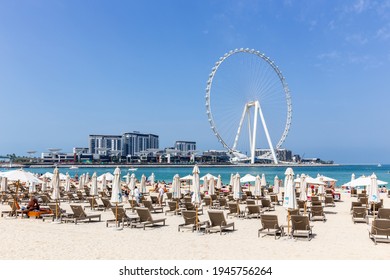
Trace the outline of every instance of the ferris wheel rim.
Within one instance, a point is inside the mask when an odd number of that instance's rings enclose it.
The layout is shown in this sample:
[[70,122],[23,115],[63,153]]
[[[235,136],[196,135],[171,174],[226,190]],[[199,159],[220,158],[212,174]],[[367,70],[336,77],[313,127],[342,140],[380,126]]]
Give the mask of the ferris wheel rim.
[[206,112],[210,126],[215,135],[219,141],[230,153],[235,152],[224,140],[221,136],[216,127],[210,105],[210,95],[214,77],[218,69],[225,60],[231,56],[238,53],[244,53],[253,54],[264,60],[274,70],[278,77],[283,89],[285,96],[287,108],[287,115],[285,127],[281,136],[278,142],[275,147],[276,149],[280,149],[280,148],[286,139],[291,126],[292,120],[292,105],[290,93],[288,86],[284,77],[276,64],[268,57],[265,54],[253,49],[245,48],[241,48],[232,50],[231,50],[223,55],[215,64],[211,72],[207,81],[206,92]]

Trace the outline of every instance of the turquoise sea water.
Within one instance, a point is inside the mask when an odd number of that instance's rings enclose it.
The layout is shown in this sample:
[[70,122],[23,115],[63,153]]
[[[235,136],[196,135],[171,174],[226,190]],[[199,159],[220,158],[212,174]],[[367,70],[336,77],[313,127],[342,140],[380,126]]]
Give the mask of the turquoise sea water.
[[[334,166],[294,166],[292,167],[295,174],[307,174],[313,177],[317,177],[317,174],[328,176],[337,180],[336,185],[341,185],[351,180],[351,174],[354,173],[356,178],[362,175],[369,176],[374,172],[380,180],[390,182],[390,165],[383,165],[379,167],[376,165],[336,165]],[[217,167],[210,166],[204,167],[200,166],[200,176],[210,173],[215,176],[221,175],[222,180],[225,184],[229,183],[231,173],[239,173],[241,177],[247,174],[258,175],[265,174],[267,182],[273,185],[273,180],[276,174],[280,179],[284,179],[284,173],[287,167],[240,166]],[[121,169],[121,176],[134,173],[137,179],[140,179],[143,174],[148,177],[153,172],[157,181],[171,182],[175,174],[179,174],[180,178],[192,173],[192,166],[188,167],[140,167],[135,171],[130,171],[126,168]],[[71,169],[60,166],[59,171],[65,174],[67,171],[72,177],[76,174],[80,175],[88,172],[91,176],[95,171],[98,176],[107,172],[114,173],[114,167],[110,168],[101,168],[81,167],[78,169]],[[53,172],[53,168],[25,168],[25,170],[35,173],[42,174],[46,172]],[[3,169],[2,171],[7,171]]]

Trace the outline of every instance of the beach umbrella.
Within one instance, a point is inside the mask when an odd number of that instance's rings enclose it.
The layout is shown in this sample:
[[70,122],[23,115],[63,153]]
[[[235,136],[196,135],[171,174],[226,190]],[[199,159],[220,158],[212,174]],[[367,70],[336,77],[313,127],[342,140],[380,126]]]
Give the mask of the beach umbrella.
[[154,187],[155,180],[155,176],[153,172],[149,177],[148,180],[149,180],[152,187]]
[[241,183],[254,182],[256,181],[256,177],[250,174],[248,174],[244,175],[241,179],[240,177],[240,181]]
[[78,190],[83,190],[84,188],[84,174],[83,174],[79,177],[79,181]]
[[90,176],[88,171],[85,176],[85,179],[84,184],[87,185],[90,181]]
[[193,189],[192,202],[198,206],[201,202],[200,187],[200,182],[199,173],[200,173],[198,165],[195,165],[192,172],[193,172]]
[[233,198],[238,201],[238,200],[242,199],[242,190],[240,182],[240,175],[237,173],[234,178],[233,191]]
[[380,195],[377,180],[377,176],[373,173],[370,178],[371,179],[371,183],[368,187],[368,202],[373,204],[373,208],[374,218],[375,216],[375,203],[381,202],[380,201]]
[[97,180],[97,175],[95,171],[92,176],[92,181],[90,193],[91,196],[96,196],[98,195]]
[[29,193],[32,194],[36,192],[36,189],[35,182],[28,182],[29,189]]
[[300,200],[305,202],[304,205],[304,212],[306,215],[306,211],[307,195],[307,190],[306,175],[304,174],[302,174],[300,178],[301,179],[300,186],[300,196],[299,198]]
[[55,212],[56,221],[53,222],[55,223],[59,223],[58,218],[59,217],[58,212],[59,210],[58,201],[60,198],[60,184],[59,171],[57,167],[55,167],[51,183],[53,192],[52,194],[52,198],[55,200],[56,204],[56,214]]
[[7,171],[2,173],[2,177],[7,177],[8,181],[14,181],[25,182],[25,183],[29,182],[33,182],[37,184],[41,184],[43,182],[32,173],[21,169],[17,169],[19,170],[15,170]]
[[57,167],[54,169],[53,178],[52,176],[51,186],[53,191],[52,195],[52,199],[56,200],[60,199],[60,186],[59,171]]
[[[297,209],[297,207],[295,191],[293,182],[294,178],[294,174],[292,168],[291,169],[290,167],[286,169],[285,176],[285,184],[284,195],[283,206],[285,209],[290,210]],[[290,220],[290,212],[288,211],[288,232],[289,234]]]
[[279,193],[279,179],[277,175],[276,175],[274,179],[274,182],[273,191],[276,195],[277,194]]
[[221,190],[222,186],[222,182],[221,177],[219,174],[218,176],[216,188],[219,190]]
[[130,181],[130,174],[129,171],[125,177],[126,177],[126,185],[129,185]]
[[108,181],[113,181],[114,179],[114,175],[109,172],[107,172],[97,177],[98,182],[100,182],[104,179],[102,178],[105,177],[105,180]]
[[103,190],[107,188],[107,185],[106,176],[104,173],[102,176],[102,181],[101,179],[102,184],[102,188]]
[[130,190],[134,190],[134,189],[136,185],[136,178],[134,173],[132,173],[130,177],[130,179],[129,186],[128,186]]
[[142,173],[140,185],[141,193],[146,193],[146,176],[143,174]]
[[208,194],[210,195],[214,195],[215,193],[215,180],[213,179],[211,179],[209,183],[209,187]]
[[254,195],[257,197],[261,196],[261,179],[259,175],[258,175],[254,178],[256,178],[255,183]]
[[200,180],[204,181],[206,180],[217,179],[217,177],[209,173],[207,173],[207,174],[201,177]]
[[204,181],[203,188],[203,192],[208,192],[209,187],[208,184],[209,182],[206,178]]
[[1,192],[5,193],[7,190],[7,185],[8,181],[7,183],[8,178],[6,177],[2,177],[1,182]]
[[[344,186],[354,187],[361,186],[369,186],[371,183],[371,177],[368,177],[362,176],[358,178],[345,184],[342,185]],[[385,185],[389,183],[378,179],[377,178],[377,182],[378,186]]]
[[234,176],[232,172],[231,174],[229,184],[232,188],[233,187],[234,181]]
[[42,183],[42,187],[41,190],[42,192],[46,192],[47,190],[48,184],[45,178]]
[[180,199],[181,197],[181,191],[180,189],[181,185],[180,178],[178,174],[176,174],[173,178],[172,189],[172,193],[173,191],[172,197],[176,199]]
[[114,173],[114,177],[112,189],[112,193],[110,201],[116,205],[116,215],[115,213],[116,221],[116,226],[115,228],[119,230],[120,229],[118,226],[118,219],[117,221],[118,215],[118,203],[121,203],[122,201],[122,193],[120,183],[121,185],[120,176],[121,172],[118,166],[115,170]]
[[64,190],[67,192],[71,191],[70,190],[70,176],[67,171],[66,176],[65,185]]
[[266,181],[265,174],[262,174],[261,181],[261,187],[266,187]]
[[39,177],[41,179],[45,179],[46,178],[51,180],[53,176],[53,173],[49,172],[47,172],[45,173]]

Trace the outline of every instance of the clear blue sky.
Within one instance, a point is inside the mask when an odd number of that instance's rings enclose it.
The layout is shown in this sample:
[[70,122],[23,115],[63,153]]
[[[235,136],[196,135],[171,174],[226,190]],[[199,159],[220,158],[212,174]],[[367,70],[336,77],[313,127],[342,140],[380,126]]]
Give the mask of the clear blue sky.
[[134,130],[160,135],[160,148],[172,146],[176,140],[196,140],[199,150],[222,149],[209,127],[205,111],[205,89],[208,76],[215,62],[229,50],[242,47],[260,50],[273,59],[282,71],[289,85],[293,106],[293,121],[290,133],[283,146],[298,154],[334,160],[339,163],[390,163],[389,126],[390,84],[390,1],[351,0],[347,1],[221,1],[184,1],[180,0],[154,1],[122,1],[36,0],[32,1],[0,1],[0,154],[14,153],[24,156],[29,149],[44,152],[53,147],[69,152],[75,146],[88,146],[88,134],[120,134]]

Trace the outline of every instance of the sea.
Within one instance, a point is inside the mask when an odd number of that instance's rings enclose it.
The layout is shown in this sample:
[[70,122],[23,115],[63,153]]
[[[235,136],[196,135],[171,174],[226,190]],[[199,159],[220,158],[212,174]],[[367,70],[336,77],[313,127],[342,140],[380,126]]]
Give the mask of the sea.
[[[356,179],[361,176],[371,176],[374,172],[378,179],[386,182],[390,182],[390,164],[384,164],[380,166],[376,165],[305,165],[289,166],[293,169],[295,176],[305,174],[315,178],[318,174],[337,179],[336,186],[340,186],[350,181],[353,173]],[[256,175],[265,175],[267,183],[273,186],[274,177],[277,176],[283,180],[285,176],[286,166],[245,166],[199,166],[201,176],[205,175],[209,173],[215,176],[220,175],[223,183],[228,185],[231,175],[238,173],[242,177],[247,174]],[[128,168],[121,168],[121,176],[134,173],[138,181],[143,174],[148,178],[153,172],[156,181],[168,183],[172,182],[174,176],[177,174],[182,177],[192,174],[193,166],[162,166],[154,167],[150,166],[144,167],[140,166],[134,172]],[[99,176],[110,171],[113,175],[115,167],[95,167],[81,166],[77,169],[71,169],[59,166],[59,171],[64,174],[68,173],[72,177],[83,174],[89,173],[90,177],[95,172]],[[43,174],[47,172],[53,172],[54,167],[48,167],[42,168],[34,167],[24,168],[24,169],[33,173]],[[8,171],[3,168],[0,171]],[[386,187],[390,189],[389,185]]]

